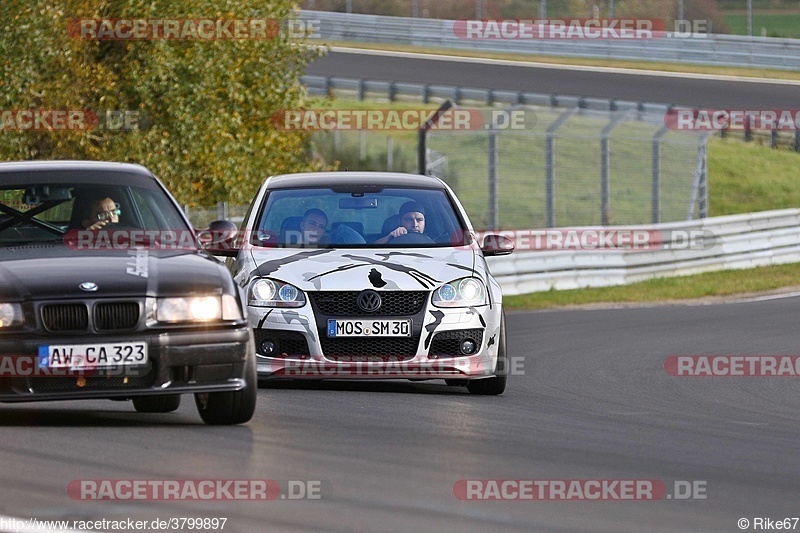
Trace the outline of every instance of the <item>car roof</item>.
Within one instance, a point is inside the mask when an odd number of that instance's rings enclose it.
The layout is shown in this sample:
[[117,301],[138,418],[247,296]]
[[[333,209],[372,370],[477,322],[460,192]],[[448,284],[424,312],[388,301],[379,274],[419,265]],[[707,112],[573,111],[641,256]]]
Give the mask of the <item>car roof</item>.
[[131,174],[136,174],[144,176],[153,177],[151,173],[143,166],[135,164],[99,161],[60,160],[46,161],[32,160],[34,161],[6,162],[0,162],[0,173],[12,173],[38,171],[56,171],[54,172],[86,171],[122,172]]
[[444,183],[439,179],[435,177],[403,173],[381,172],[358,172],[343,171],[339,172],[319,172],[288,174],[275,176],[268,179],[268,189],[293,188],[302,188],[348,186],[399,187],[408,188],[426,188],[445,189]]

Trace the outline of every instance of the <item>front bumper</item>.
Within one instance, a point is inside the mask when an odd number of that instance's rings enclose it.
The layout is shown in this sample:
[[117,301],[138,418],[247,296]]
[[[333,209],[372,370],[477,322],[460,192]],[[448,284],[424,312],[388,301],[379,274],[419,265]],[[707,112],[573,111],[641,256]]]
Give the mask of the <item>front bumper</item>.
[[[255,336],[258,374],[260,379],[327,379],[356,380],[405,379],[479,379],[493,376],[496,367],[500,325],[503,310],[497,305],[468,308],[434,308],[429,305],[418,315],[413,318],[416,336],[408,341],[411,347],[406,353],[399,353],[378,337],[371,340],[359,338],[345,344],[356,347],[351,354],[337,350],[336,354],[331,353],[331,340],[327,338],[323,325],[329,317],[316,317],[310,304],[298,309],[274,309],[251,307],[247,311]],[[442,353],[439,334],[457,340],[461,334],[481,339],[475,354],[467,355]],[[275,356],[265,356],[260,344],[265,340],[289,338],[288,350]]]
[[[137,333],[125,336],[55,337],[0,339],[0,356],[8,363],[2,366],[12,372],[0,372],[0,402],[14,402],[106,398],[127,398],[157,394],[171,394],[234,391],[245,388],[244,374],[247,357],[255,357],[251,331],[243,326],[221,329],[157,332],[149,334]],[[148,345],[148,364],[134,367],[81,372],[41,372],[28,365],[14,364],[18,358],[36,358],[40,344],[79,344],[125,342],[123,341],[145,341]]]

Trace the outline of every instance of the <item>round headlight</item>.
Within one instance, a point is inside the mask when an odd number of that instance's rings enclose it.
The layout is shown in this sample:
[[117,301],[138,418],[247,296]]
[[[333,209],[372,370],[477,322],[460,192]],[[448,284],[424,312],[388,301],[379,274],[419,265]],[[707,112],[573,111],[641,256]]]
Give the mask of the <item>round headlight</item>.
[[210,297],[200,297],[192,299],[189,308],[192,318],[198,320],[211,320],[219,317],[220,313],[220,298],[208,296]]
[[296,300],[298,294],[298,290],[294,286],[288,285],[283,285],[279,292],[279,296],[282,301],[290,302]]
[[476,280],[471,278],[469,279],[463,280],[460,284],[459,290],[463,299],[468,300],[475,300],[479,298],[481,294],[481,284]]
[[270,280],[260,279],[253,283],[252,290],[253,296],[258,300],[268,301],[274,299],[276,292],[276,288],[275,283]]
[[447,284],[442,286],[439,290],[439,295],[442,301],[449,302],[455,300],[456,296],[456,290],[454,286],[450,284]]

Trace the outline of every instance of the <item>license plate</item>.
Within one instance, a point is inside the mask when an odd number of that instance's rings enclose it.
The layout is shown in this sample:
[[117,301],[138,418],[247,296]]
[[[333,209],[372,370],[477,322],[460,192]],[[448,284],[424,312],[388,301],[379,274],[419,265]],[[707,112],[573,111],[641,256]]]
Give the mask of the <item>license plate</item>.
[[43,368],[58,369],[103,368],[140,365],[147,363],[147,344],[143,342],[125,342],[119,343],[72,345],[48,345],[39,347],[39,366]]
[[328,320],[328,337],[411,337],[412,319],[380,320],[337,319]]

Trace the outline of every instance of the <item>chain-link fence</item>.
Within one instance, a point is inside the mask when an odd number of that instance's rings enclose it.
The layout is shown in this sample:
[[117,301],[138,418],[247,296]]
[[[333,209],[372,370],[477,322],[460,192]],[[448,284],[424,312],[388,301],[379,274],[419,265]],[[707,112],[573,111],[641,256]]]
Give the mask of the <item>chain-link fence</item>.
[[612,225],[678,221],[707,216],[707,136],[670,130],[665,127],[663,115],[651,117],[636,111],[605,112],[582,109],[526,108],[524,129],[487,130],[462,132],[433,130],[428,133],[427,148],[428,174],[439,176],[453,188],[477,228],[509,229],[585,225]]
[[[478,123],[484,125],[466,130],[434,129],[428,132],[426,143],[426,173],[440,177],[452,187],[477,229],[522,229],[590,225],[624,225],[679,221],[708,217],[707,156],[708,134],[670,130],[665,125],[664,115],[637,110],[605,111],[581,108],[515,106],[511,108],[483,108]],[[336,161],[341,170],[383,170],[417,173],[417,131],[316,131],[313,145],[317,156],[330,163]],[[204,228],[215,219],[241,220],[248,206],[219,206],[185,209],[195,227]],[[494,116],[512,117],[522,126],[516,130],[507,119],[504,123],[505,129],[493,129]]]

